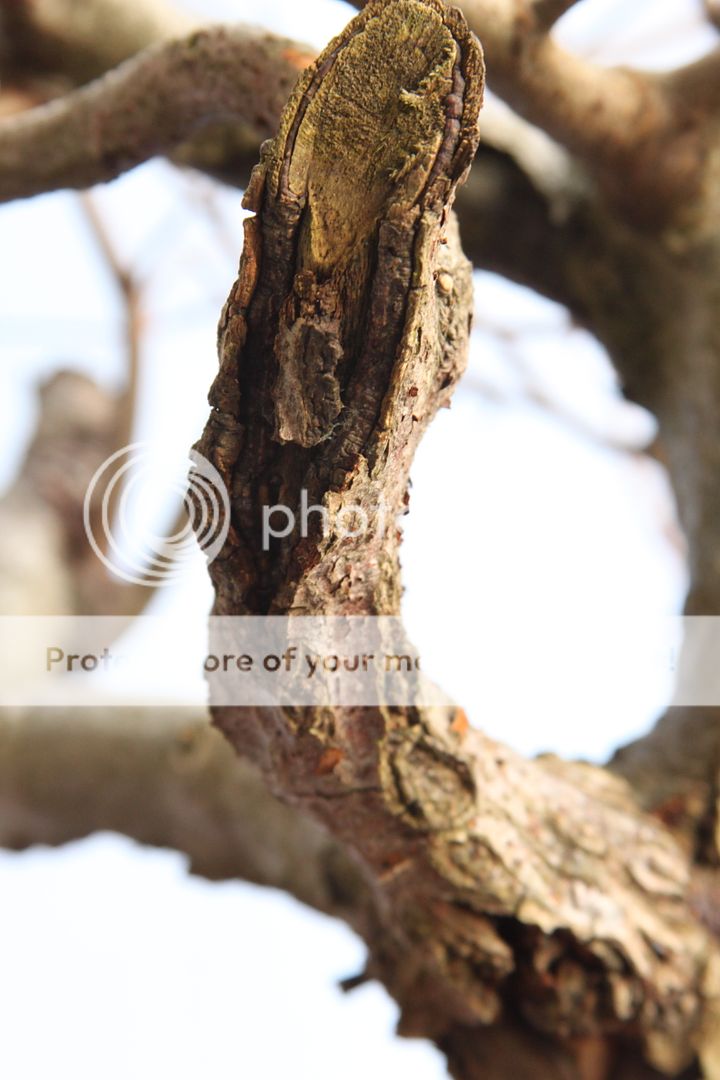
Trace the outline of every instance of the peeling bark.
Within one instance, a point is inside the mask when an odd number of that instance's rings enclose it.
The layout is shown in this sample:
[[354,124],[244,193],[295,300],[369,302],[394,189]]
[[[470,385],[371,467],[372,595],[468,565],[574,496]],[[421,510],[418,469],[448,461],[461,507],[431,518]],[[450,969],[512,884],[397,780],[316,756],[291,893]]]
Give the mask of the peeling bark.
[[[277,793],[324,821],[341,846],[354,849],[371,875],[370,966],[401,1002],[403,1031],[436,1037],[456,1076],[621,1078],[696,1074],[699,1050],[708,1077],[720,1076],[717,1004],[718,817],[717,712],[676,711],[647,739],[619,753],[610,767],[634,786],[596,769],[545,759],[531,764],[466,728],[453,710],[224,711],[217,720],[238,749],[255,761]],[[262,503],[297,505],[302,488],[328,507],[357,501],[372,514],[381,499],[397,512],[405,508],[407,471],[418,438],[462,370],[470,306],[469,273],[449,206],[474,146],[471,117],[478,104],[479,66],[462,20],[431,0],[384,0],[302,78],[307,97],[295,95],[247,195],[252,218],[239,277],[221,326],[221,367],[203,447],[230,481],[234,493],[231,543],[213,568],[219,612],[381,613],[397,611],[400,585],[395,533],[373,543],[312,536],[299,545],[290,537],[267,555],[257,541]],[[717,55],[665,78],[599,69],[560,50],[544,31],[569,4],[468,0],[463,7],[491,57],[494,84],[515,107],[563,143],[584,183],[554,193],[521,154],[483,148],[459,201],[466,249],[479,265],[500,271],[564,303],[607,346],[629,395],[655,411],[688,538],[693,585],[688,611],[713,613],[720,602],[718,470],[717,197]],[[157,151],[242,180],[259,139],[274,131],[291,83],[308,58],[302,49],[266,36],[267,50],[253,71],[236,68],[247,39],[218,32],[156,49],[114,77],[0,132],[7,196],[108,177]],[[35,18],[2,57],[7,72],[22,54],[39,76],[80,82],[170,32],[162,10],[103,47],[102,35],[47,17],[69,0],[44,0],[27,9]],[[412,52],[390,10],[412,17],[422,48]],[[178,141],[219,114],[233,119],[177,150]],[[368,133],[339,105],[357,97],[373,124]],[[466,66],[461,87],[448,63],[453,36]],[[143,115],[148,88],[161,90],[170,101]],[[73,136],[47,156],[36,151],[61,131]],[[379,69],[372,56],[386,57],[406,96]],[[362,45],[370,20],[380,21],[374,51]],[[48,825],[27,815],[26,837]],[[99,124],[100,150],[86,135]],[[92,0],[94,13],[115,0]]]
[[[228,546],[211,567],[218,614],[396,614],[400,596],[397,535],[287,537],[266,553],[259,538],[262,506],[280,501],[296,509],[303,489],[312,503],[362,505],[371,520],[381,501],[399,513],[406,504],[408,469],[419,437],[463,369],[471,304],[468,267],[460,252],[450,207],[455,187],[472,156],[482,76],[478,48],[459,17],[432,0],[384,0],[367,8],[304,75],[252,180],[245,204],[257,214],[248,223],[240,272],[220,322],[220,371],[210,396],[213,410],[199,449],[215,463],[234,495]],[[702,1043],[718,957],[707,930],[688,905],[689,861],[660,823],[642,813],[626,786],[599,769],[545,760],[532,764],[462,724],[453,709],[222,710],[214,719],[239,751],[255,761],[278,795],[310,811],[359,854],[372,875],[383,923],[371,942],[370,972],[382,978],[402,1006],[401,1031],[434,1037],[454,1062],[462,1057],[461,1044],[518,1019],[530,1043],[550,1037],[558,1075],[581,1068],[581,1047],[608,1039],[640,1044],[650,1064],[675,1075],[691,1064]],[[370,119],[359,143],[353,110]],[[410,23],[418,49],[409,51],[404,28]],[[319,766],[331,749],[336,763],[332,771]],[[334,379],[330,400],[323,380]]]

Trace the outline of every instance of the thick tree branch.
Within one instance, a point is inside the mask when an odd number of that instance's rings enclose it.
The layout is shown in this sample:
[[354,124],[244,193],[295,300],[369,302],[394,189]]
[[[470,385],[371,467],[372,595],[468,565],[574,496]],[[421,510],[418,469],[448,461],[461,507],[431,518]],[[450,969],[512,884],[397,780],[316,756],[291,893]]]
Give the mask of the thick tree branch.
[[[674,211],[681,192],[686,193],[689,175],[696,180],[693,161],[667,163],[667,147],[677,136],[678,121],[673,110],[673,99],[666,92],[660,77],[624,68],[604,69],[565,50],[548,34],[546,21],[536,19],[532,0],[463,0],[461,6],[471,28],[481,41],[488,60],[488,85],[522,116],[542,129],[573,153],[601,183],[609,196],[626,210],[650,219]],[[361,8],[367,0],[353,0]]]
[[[385,0],[368,8],[301,79],[249,189],[247,236],[240,272],[220,324],[220,371],[210,396],[213,410],[200,446],[237,493],[227,548],[211,565],[218,614],[381,614],[399,610],[398,534],[374,527],[380,505],[399,514],[407,502],[407,476],[415,446],[436,409],[446,401],[464,363],[470,305],[468,266],[460,252],[449,206],[475,140],[481,71],[476,46],[461,20],[433,0]],[[434,1036],[450,1053],[461,1030],[511,1023],[507,999],[530,1030],[551,1035],[575,1061],[574,1039],[623,1037],[641,1043],[651,1064],[677,1074],[704,1048],[718,953],[688,900],[689,860],[662,825],[640,811],[626,786],[599,769],[546,760],[532,764],[472,730],[456,709],[381,708],[301,710],[217,708],[216,720],[239,751],[253,758],[277,793],[315,813],[341,841],[356,849],[373,875],[384,930],[372,945],[371,971],[381,976],[403,1006],[402,1031]],[[287,536],[267,553],[259,531],[264,500],[279,490],[291,510],[305,498],[330,510],[348,504],[365,509],[370,526],[359,535]],[[370,122],[359,148],[353,106]],[[413,53],[404,46],[408,19],[420,47]]]
[[719,0],[703,0],[703,4],[707,17],[713,25],[720,27],[720,4]]
[[280,110],[309,55],[290,41],[245,27],[200,31],[188,38],[151,48],[90,85],[46,105],[4,121],[0,129],[0,201],[66,187],[86,187],[112,178],[152,156],[170,151],[193,132],[213,122],[228,120],[245,123],[260,140],[273,133]]
[[0,28],[2,32],[2,49],[0,62],[3,79],[30,81],[49,76],[63,78],[71,85],[78,85],[98,77],[149,45],[182,36],[197,27],[197,21],[181,11],[177,6],[164,0],[82,0],[0,0]]
[[532,0],[532,13],[537,27],[546,32],[550,30],[558,20],[576,4],[579,0]]
[[668,74],[665,78],[665,86],[678,114],[695,119],[699,117],[705,119],[705,124],[713,128],[717,136],[717,109],[720,104],[720,46],[695,61]]
[[144,844],[171,848],[187,855],[192,872],[214,879],[239,878],[285,890],[312,907],[343,918],[361,930],[368,917],[369,894],[359,867],[319,825],[277,801],[267,790],[254,767],[238,758],[201,711],[186,709],[128,709],[110,705],[106,708],[0,710],[0,846],[20,850],[36,844],[56,846],[104,830],[119,832]]

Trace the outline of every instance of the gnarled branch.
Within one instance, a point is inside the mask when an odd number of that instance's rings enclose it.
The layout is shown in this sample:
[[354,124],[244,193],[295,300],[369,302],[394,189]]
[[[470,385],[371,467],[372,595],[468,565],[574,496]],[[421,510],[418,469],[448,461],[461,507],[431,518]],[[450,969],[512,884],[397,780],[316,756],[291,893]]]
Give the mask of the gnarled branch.
[[[470,304],[469,276],[450,211],[454,190],[474,147],[481,72],[476,44],[459,17],[434,0],[383,0],[368,7],[302,78],[248,191],[249,220],[241,267],[221,321],[219,374],[211,393],[213,411],[200,446],[236,493],[227,548],[211,565],[218,614],[377,614],[397,612],[399,600],[398,534],[374,528],[379,505],[399,514],[407,501],[407,473],[421,432],[448,396],[464,362]],[[253,758],[277,793],[311,811],[360,855],[371,873],[384,923],[372,945],[371,971],[384,979],[403,1007],[402,1031],[433,1036],[446,1048],[470,1028],[508,1024],[504,1006],[510,995],[528,1030],[551,1035],[572,1058],[575,1038],[636,1039],[654,1066],[678,1072],[702,1049],[718,955],[709,934],[688,903],[689,860],[660,823],[640,811],[626,786],[602,770],[545,760],[532,764],[468,727],[461,712],[446,708],[248,709],[217,708],[216,720],[239,751]],[[279,492],[292,510],[305,498],[332,511],[345,504],[362,507],[371,525],[359,535],[287,536],[268,553],[260,540],[263,501]],[[373,81],[366,76],[371,56],[385,58]],[[355,108],[368,121],[358,148]],[[408,19],[418,48],[406,49]]]
[[[261,36],[268,48],[253,55],[254,79],[269,92],[259,94],[267,109],[265,126],[255,132],[240,122],[248,118],[246,98],[240,102],[243,111],[226,124],[209,124],[188,140],[193,126],[201,123],[201,113],[183,112],[182,96],[196,93],[195,66],[190,63],[177,107],[170,104],[170,126],[150,110],[136,111],[133,127],[124,143],[121,132],[114,129],[117,153],[113,159],[99,156],[97,145],[83,145],[78,110],[89,120],[107,97],[106,124],[112,126],[116,108],[113,86],[100,81],[60,100],[50,113],[41,110],[20,116],[13,125],[0,125],[0,197],[21,197],[57,186],[82,185],[111,177],[155,152],[164,152],[177,162],[204,170],[225,180],[245,186],[258,155],[260,140],[276,128],[285,99],[272,89],[277,81],[288,87],[297,77],[298,66],[310,59],[309,48],[267,35]],[[588,259],[576,260],[571,243],[583,234],[575,223],[575,211],[586,205],[573,163],[563,164],[562,151],[538,130],[495,108],[493,124],[484,127],[484,143],[474,169],[471,183],[460,192],[458,205],[466,251],[477,265],[503,273],[568,305],[580,319],[585,308],[577,284],[583,265],[598,258],[596,245],[602,233],[592,229]],[[168,51],[177,58],[181,45],[174,43],[142,55],[123,69],[120,84],[126,97],[140,101],[146,81],[157,76],[161,98],[171,100],[163,81]],[[208,54],[217,46],[233,54],[239,71],[249,43],[242,31],[236,37],[220,32],[204,40]],[[238,99],[218,82],[220,96],[207,107],[209,116],[237,107]],[[74,143],[65,146],[60,136],[68,127],[79,134],[79,157]],[[542,160],[551,167],[541,166],[534,155],[539,142],[544,146]],[[48,159],[41,150],[49,143],[53,148]],[[508,154],[490,149],[495,144]],[[55,145],[61,143],[60,157]]]

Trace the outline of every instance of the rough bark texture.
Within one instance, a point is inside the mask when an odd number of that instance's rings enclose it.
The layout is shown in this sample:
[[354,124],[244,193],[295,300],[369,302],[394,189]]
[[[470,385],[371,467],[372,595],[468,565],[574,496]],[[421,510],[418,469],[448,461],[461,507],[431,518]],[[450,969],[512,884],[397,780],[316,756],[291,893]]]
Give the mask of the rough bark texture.
[[[399,513],[405,505],[409,465],[420,433],[448,395],[463,365],[470,309],[469,279],[449,209],[456,183],[472,158],[482,75],[479,52],[461,19],[433,0],[388,0],[370,6],[304,75],[250,185],[246,205],[252,210],[239,274],[220,324],[220,372],[211,393],[212,414],[199,449],[213,460],[233,493],[232,528],[225,552],[211,565],[219,614],[396,614],[399,604],[398,535],[288,537],[267,553],[261,545],[261,507],[278,502],[297,509],[301,491],[331,510],[344,502],[364,507],[371,521],[381,501]],[[717,955],[708,932],[688,907],[688,861],[661,824],[641,813],[627,788],[600,770],[548,760],[532,764],[471,730],[455,710],[378,709],[292,710],[217,709],[215,719],[239,751],[256,762],[275,791],[318,816],[371,870],[383,922],[370,942],[372,967],[402,1004],[401,1031],[436,1037],[460,1076],[475,1075],[486,1051],[483,1075],[502,1075],[485,1027],[498,1028],[504,1047],[519,1017],[537,1064],[541,1033],[555,1038],[556,1072],[578,1070],[586,1042],[608,1036],[641,1044],[648,1062],[675,1074],[691,1064],[704,1039],[709,1003],[717,978]]]
[[[196,130],[230,119],[242,119],[257,139],[266,138],[274,132],[277,116],[309,54],[298,50],[294,43],[252,28],[199,30],[188,38],[155,46],[89,85],[25,114],[4,121],[4,138],[0,140],[0,201],[67,187],[83,188],[109,179],[156,154],[169,152]],[[276,74],[272,81],[264,77],[269,69]]]
[[[718,958],[718,712],[671,710],[653,735],[618,753],[609,771],[544,759],[531,764],[467,728],[461,712],[437,710],[225,711],[219,724],[278,794],[325,822],[341,848],[354,850],[371,882],[359,927],[371,946],[370,972],[383,979],[403,1006],[403,1030],[436,1038],[457,1077],[616,1079],[698,1075],[698,1052],[707,1077],[720,1076]],[[405,508],[407,471],[418,437],[462,370],[470,305],[469,276],[449,204],[473,149],[479,57],[461,19],[432,0],[388,0],[376,5],[304,76],[250,189],[246,252],[221,325],[221,366],[203,446],[233,486],[233,527],[229,546],[213,568],[220,612],[394,613],[399,598],[398,536],[287,538],[266,554],[257,533],[263,503],[297,505],[301,488],[332,509],[347,502]],[[477,266],[499,271],[563,303],[606,344],[628,394],[655,411],[688,542],[693,585],[687,610],[714,614],[720,601],[718,458],[720,399],[718,320],[718,54],[668,76],[602,70],[561,50],[545,31],[569,5],[561,0],[466,0],[462,9],[487,50],[492,88],[562,146],[539,158],[536,129],[492,130],[457,201],[465,248]],[[244,184],[260,138],[275,131],[289,86],[308,57],[303,47],[268,37],[248,69],[246,32],[212,33],[152,50],[116,75],[0,128],[0,187],[8,197],[109,177],[156,151]],[[3,74],[16,81],[13,109],[59,92],[182,30],[163,6],[88,0],[86,22],[65,18],[70,0],[1,1]],[[22,843],[51,835],[40,788],[19,768],[26,799]],[[109,820],[134,836],[143,832],[137,821],[93,807],[89,779],[83,811],[91,829]],[[141,838],[191,848],[183,829],[161,814]],[[185,799],[183,786],[161,778],[173,753],[142,776]],[[92,19],[113,8],[122,34],[98,35]],[[227,872],[252,875],[226,831]],[[178,148],[177,143],[219,115],[232,121]],[[149,87],[166,93],[147,113],[139,107]],[[191,843],[209,845],[214,810]]]

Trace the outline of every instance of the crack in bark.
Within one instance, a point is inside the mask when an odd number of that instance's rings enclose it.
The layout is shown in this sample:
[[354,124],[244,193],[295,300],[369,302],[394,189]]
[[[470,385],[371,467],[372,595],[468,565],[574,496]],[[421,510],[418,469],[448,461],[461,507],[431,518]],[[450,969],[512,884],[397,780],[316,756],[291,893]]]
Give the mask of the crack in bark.
[[[457,180],[474,153],[481,72],[478,49],[460,17],[433,0],[386,0],[370,5],[303,77],[251,183],[246,204],[254,211],[239,274],[220,324],[220,372],[210,395],[214,409],[199,448],[225,475],[233,493],[231,540],[211,569],[218,613],[371,614],[396,612],[399,601],[398,538],[287,537],[269,554],[261,550],[257,527],[267,497],[296,508],[303,487],[314,503],[405,506],[407,473],[419,435],[448,395],[464,361],[470,305],[469,280],[450,209]],[[275,791],[319,816],[335,834],[359,853],[375,880],[383,925],[370,943],[373,967],[402,1005],[401,1031],[428,1034],[444,1044],[456,1025],[503,1024],[503,1003],[514,995],[523,1022],[560,1040],[618,1037],[643,1043],[648,1060],[671,1072],[690,1064],[702,1038],[705,981],[718,955],[686,904],[688,864],[660,824],[642,815],[627,789],[578,766],[526,762],[473,731],[457,737],[454,709],[415,710],[380,707],[307,714],[301,723],[280,709],[216,709],[215,720],[235,746],[258,763]],[[338,323],[346,319],[360,339],[340,379],[342,409],[328,438],[305,446],[306,421],[295,423],[295,441],[278,443],[277,402],[290,385],[276,376],[292,348],[282,320],[298,316],[293,291],[307,295],[308,275],[336,290]],[[453,160],[442,150],[445,135],[454,136],[459,83],[440,46],[415,92],[424,98],[427,121],[414,126],[402,110],[408,75],[395,86],[396,66],[409,63],[402,27],[411,15],[421,42],[438,41],[438,22],[465,63],[460,149]],[[366,145],[386,146],[390,130],[397,164],[377,173],[356,153],[357,136],[346,109],[355,94],[377,125]],[[305,387],[298,401],[281,401],[284,417],[312,408],[313,387]],[[330,746],[343,762],[318,782],[318,762]],[[333,790],[367,789],[352,799],[327,799]],[[382,107],[366,101],[369,86],[383,101]],[[451,302],[437,283],[448,274]],[[371,258],[362,246],[374,236]]]

